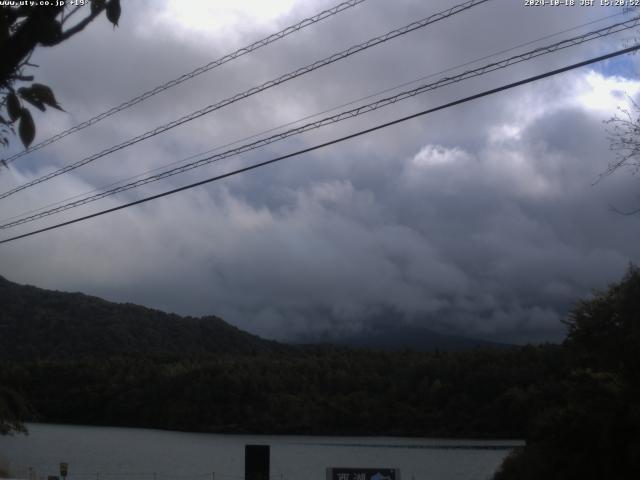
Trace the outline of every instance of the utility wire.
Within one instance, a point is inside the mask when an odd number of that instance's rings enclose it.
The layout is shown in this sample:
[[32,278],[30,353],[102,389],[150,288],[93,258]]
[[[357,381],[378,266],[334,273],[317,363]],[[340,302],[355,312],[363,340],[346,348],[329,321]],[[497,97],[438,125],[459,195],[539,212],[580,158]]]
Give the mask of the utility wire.
[[406,82],[385,89],[304,117],[262,131],[233,141],[187,157],[140,173],[94,189],[59,200],[31,210],[3,218],[0,222],[5,222],[47,209],[81,197],[87,196],[96,192],[100,192],[115,186],[172,166],[184,163],[188,161],[223,149],[282,129],[319,116],[399,89],[472,64],[537,43],[541,41],[616,17],[627,14],[622,12],[603,17],[583,24],[540,37],[488,55],[465,62],[434,73]]
[[132,202],[84,216],[2,240],[0,240],[0,244],[3,244],[76,223],[157,199],[232,176],[252,170],[313,151],[351,139],[419,117],[510,89],[569,71],[578,68],[639,50],[640,43],[630,47],[597,57],[550,71],[492,89],[407,116],[363,130],[326,142],[239,169],[154,195],[137,200]]
[[[233,60],[259,49],[296,32],[364,2],[365,0],[349,0],[301,21],[282,30],[215,60],[141,94],[123,103],[68,129],[63,131],[5,159],[5,163],[9,164],[19,158],[51,144],[73,133],[88,127],[119,112],[142,102],[155,95]],[[73,13],[80,7],[76,7]]]
[[470,0],[468,1],[386,33],[380,36],[376,37],[298,69],[216,103],[203,108],[192,113],[114,146],[24,184],[0,194],[0,200],[25,189],[76,169],[107,155],[154,136],[251,96],[315,70],[343,59],[367,49],[449,17],[492,0]]
[[0,225],[0,229],[7,229],[64,211],[160,180],[218,161],[268,145],[302,133],[362,115],[385,107],[423,93],[471,78],[479,76],[567,48],[622,31],[636,27],[640,24],[640,17],[623,22],[539,48],[450,77],[446,77],[434,82],[381,99],[374,102],[321,119],[230,150],[217,154],[120,186],[9,222]]

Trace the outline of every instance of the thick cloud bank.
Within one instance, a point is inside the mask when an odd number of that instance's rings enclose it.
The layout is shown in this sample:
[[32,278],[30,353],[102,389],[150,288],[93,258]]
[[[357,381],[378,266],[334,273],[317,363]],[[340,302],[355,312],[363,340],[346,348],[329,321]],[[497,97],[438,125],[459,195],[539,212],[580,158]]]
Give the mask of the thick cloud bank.
[[[630,261],[640,260],[639,218],[617,215],[610,207],[637,207],[640,182],[623,172],[592,185],[611,159],[603,121],[637,94],[640,84],[633,76],[635,56],[576,72],[458,107],[212,185],[0,247],[1,274],[12,280],[60,290],[76,290],[186,314],[216,314],[252,332],[283,340],[329,332],[336,335],[366,329],[370,322],[398,321],[497,340],[524,342],[562,339],[562,319],[576,300],[620,277]],[[399,40],[239,104],[21,194],[3,202],[3,218],[64,198],[447,67],[611,13],[604,9],[529,10],[498,0],[433,28]],[[281,2],[262,13],[230,3],[214,33],[188,15],[172,16],[175,1],[151,14],[142,1],[124,12],[121,30],[115,33],[105,25],[92,25],[79,41],[41,55],[42,73],[71,115],[53,114],[37,117],[40,139],[269,32],[328,6],[330,2]],[[173,90],[21,161],[0,177],[2,191],[98,150],[376,34],[438,10],[438,6],[407,0],[393,10],[387,2],[372,0],[343,16]],[[431,94],[362,119],[269,147],[265,150],[63,215],[68,218],[286,152],[510,81],[621,46],[621,36]],[[348,26],[357,20],[363,30],[356,35]],[[77,72],[63,65],[92,66]],[[167,33],[159,38],[152,33],[163,27]]]

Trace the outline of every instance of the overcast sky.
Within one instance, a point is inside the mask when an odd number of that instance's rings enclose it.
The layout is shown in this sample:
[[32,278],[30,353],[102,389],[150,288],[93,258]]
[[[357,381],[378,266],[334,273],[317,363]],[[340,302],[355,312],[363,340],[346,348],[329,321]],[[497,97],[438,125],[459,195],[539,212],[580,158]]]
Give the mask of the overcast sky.
[[[396,312],[389,321],[406,322],[440,330],[504,341],[558,341],[564,336],[562,321],[575,301],[621,277],[630,261],[640,262],[640,216],[620,216],[609,208],[632,209],[640,206],[640,179],[624,170],[593,185],[612,159],[603,122],[640,92],[635,56],[626,56],[465,104],[222,181],[57,230],[0,246],[0,274],[11,280],[57,290],[80,291],[118,302],[131,302],[185,315],[215,314],[240,327],[271,338],[292,339],[309,332],[341,334],[367,328],[385,312]],[[427,82],[628,18],[620,15],[439,75],[446,69],[622,11],[600,7],[525,7],[521,0],[494,0],[271,89],[1,201],[0,216],[5,219],[426,76],[438,73]],[[120,26],[115,30],[101,17],[80,34],[58,47],[36,51],[37,80],[51,86],[66,112],[37,113],[37,142],[225,54],[338,3],[333,0],[143,0],[124,3]],[[0,188],[5,191],[103,149],[343,49],[454,5],[457,1],[367,0],[363,4],[200,76],[11,164],[0,176]],[[286,141],[40,221],[2,232],[4,238],[116,205],[286,153],[529,76],[624,47],[632,32],[609,37],[424,94],[374,113]]]

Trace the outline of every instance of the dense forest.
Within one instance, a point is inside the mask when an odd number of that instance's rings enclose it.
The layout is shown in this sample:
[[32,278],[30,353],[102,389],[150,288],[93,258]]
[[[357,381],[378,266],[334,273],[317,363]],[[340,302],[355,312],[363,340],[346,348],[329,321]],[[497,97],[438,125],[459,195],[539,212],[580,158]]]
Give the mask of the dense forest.
[[356,434],[487,437],[521,437],[525,432],[527,420],[551,397],[559,376],[558,366],[564,364],[559,347],[546,346],[508,350],[431,354],[408,352],[399,353],[302,348],[296,352],[248,355],[226,355],[185,359],[128,357],[74,361],[48,361],[4,363],[0,372],[0,382],[17,388],[28,399],[39,420],[53,422],[151,427],[194,431],[329,434]]
[[[567,319],[568,336],[564,344],[471,350],[462,352],[389,352],[331,347],[287,347],[223,327],[216,351],[207,343],[209,351],[192,331],[183,350],[125,352],[107,345],[96,354],[57,355],[45,348],[32,358],[24,358],[25,346],[11,347],[11,340],[3,339],[4,345],[18,353],[0,363],[0,423],[4,433],[19,430],[20,420],[147,427],[210,432],[230,432],[527,438],[527,447],[513,451],[496,475],[496,480],[640,478],[640,269],[632,266],[622,281],[578,304]],[[40,318],[65,322],[60,309],[50,316],[44,309]],[[62,347],[74,352],[72,335]],[[90,297],[78,296],[78,302],[98,302]],[[198,322],[189,320],[188,329],[202,328]],[[228,349],[222,339],[228,333],[232,340]],[[119,339],[125,330],[114,327]],[[6,320],[3,335],[9,331]]]

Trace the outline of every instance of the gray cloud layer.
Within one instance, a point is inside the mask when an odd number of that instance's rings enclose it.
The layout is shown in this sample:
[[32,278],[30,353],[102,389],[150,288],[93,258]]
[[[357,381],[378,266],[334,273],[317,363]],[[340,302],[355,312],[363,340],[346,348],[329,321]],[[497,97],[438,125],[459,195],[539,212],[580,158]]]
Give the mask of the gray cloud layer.
[[[639,261],[638,220],[613,214],[607,205],[634,205],[639,189],[637,178],[621,174],[590,186],[611,159],[602,122],[625,95],[612,93],[600,74],[582,70],[453,109],[217,184],[54,232],[0,247],[1,274],[13,280],[64,290],[80,290],[120,301],[129,301],[186,314],[216,314],[247,330],[276,338],[291,338],[310,332],[346,332],[364,328],[382,312],[394,309],[408,322],[500,340],[533,341],[562,338],[561,320],[574,301],[620,277],[629,261]],[[612,13],[598,8],[528,9],[516,2],[496,1],[280,87],[104,159],[70,177],[59,178],[5,202],[5,217],[90,189],[394,85]],[[40,139],[263,35],[274,25],[252,24],[247,18],[228,39],[218,32],[190,34],[152,11],[150,1],[125,6],[121,28],[114,33],[106,22],[98,22],[67,46],[39,53],[40,79],[52,85],[69,113],[39,116]],[[371,2],[271,47],[194,80],[21,161],[0,177],[3,190],[182,115],[382,32],[451,5],[447,2]],[[207,168],[121,198],[135,198],[258,159],[280,154],[620,46],[620,36],[466,83],[449,87],[369,116],[273,146],[231,162]],[[280,27],[328,6],[331,2],[300,2],[276,21]],[[634,94],[637,82],[611,84]],[[95,205],[60,218],[68,218],[99,208]],[[101,209],[118,203],[118,198],[100,202]]]

